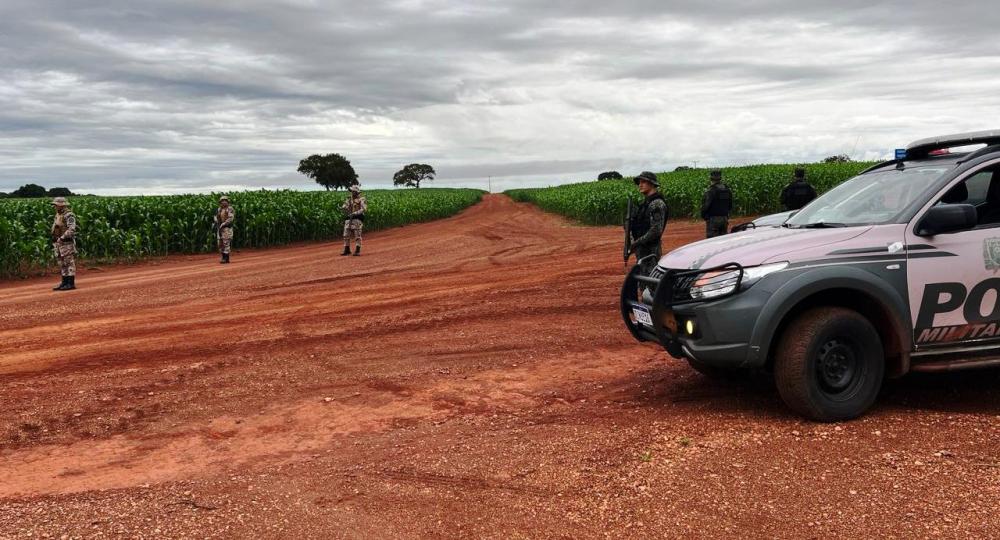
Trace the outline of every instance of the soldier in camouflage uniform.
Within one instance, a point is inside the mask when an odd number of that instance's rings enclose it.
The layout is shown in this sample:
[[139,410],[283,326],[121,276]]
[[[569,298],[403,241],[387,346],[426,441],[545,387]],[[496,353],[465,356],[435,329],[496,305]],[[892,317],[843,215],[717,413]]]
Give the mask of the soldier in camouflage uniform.
[[[661,238],[664,231],[668,214],[668,209],[665,201],[658,191],[659,183],[654,173],[645,171],[636,176],[633,180],[645,198],[636,211],[630,218],[631,244],[631,251],[635,253],[637,260],[642,262],[640,266],[641,272],[645,275],[650,275],[661,257]],[[651,255],[648,260],[641,260]]]
[[56,291],[75,290],[75,256],[77,252],[75,238],[77,230],[77,223],[75,215],[69,208],[67,200],[62,197],[55,197],[52,203],[56,210],[56,214],[51,231],[55,256],[59,263],[62,280],[61,284],[52,289]]
[[344,230],[343,234],[344,242],[344,250],[342,254],[344,256],[350,255],[350,239],[353,234],[355,241],[355,247],[354,256],[359,256],[361,251],[363,223],[367,206],[365,197],[361,194],[359,186],[353,185],[349,187],[350,195],[345,201],[342,206],[345,216]]
[[228,196],[221,196],[219,206],[215,215],[214,221],[217,232],[217,238],[221,256],[220,264],[228,264],[230,261],[230,256],[231,246],[234,234],[233,228],[235,217],[235,210],[230,206],[230,202]]
[[710,238],[726,234],[728,230],[728,218],[732,208],[732,194],[729,188],[723,183],[721,170],[715,168],[710,175],[711,186],[704,193],[701,211],[701,216],[706,222],[706,237]]

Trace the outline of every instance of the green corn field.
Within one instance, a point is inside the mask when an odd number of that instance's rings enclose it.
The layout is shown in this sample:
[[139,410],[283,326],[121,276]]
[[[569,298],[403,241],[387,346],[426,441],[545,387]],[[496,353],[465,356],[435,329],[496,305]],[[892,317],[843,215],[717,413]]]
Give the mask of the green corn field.
[[[806,178],[820,194],[854,176],[875,163],[848,162],[844,163],[824,163],[800,165],[756,165],[723,169],[723,180],[732,190],[734,198],[733,216],[743,216],[780,212],[780,192],[792,177],[795,167],[800,166],[806,168]],[[586,224],[597,225],[621,224],[626,210],[628,196],[637,201],[642,199],[630,177],[623,180],[607,180],[566,185],[549,188],[518,189],[506,191],[507,195],[520,202],[530,202],[546,210],[566,216]],[[709,170],[704,168],[657,174],[661,192],[666,200],[671,218],[698,217],[703,193],[709,184]]]
[[[110,197],[74,197],[69,200],[78,221],[78,248],[81,261],[132,261],[143,257],[180,253],[201,253],[215,251],[216,244],[212,223],[219,195]],[[329,192],[253,191],[229,194],[237,215],[233,248],[267,247],[305,240],[323,240],[342,236],[344,218],[340,207],[348,193]],[[0,276],[11,277],[44,270],[55,264],[49,234],[54,212],[49,199],[0,199]],[[451,216],[481,200],[484,192],[470,189],[421,189],[417,190],[365,190],[368,208],[364,225],[366,232]]]

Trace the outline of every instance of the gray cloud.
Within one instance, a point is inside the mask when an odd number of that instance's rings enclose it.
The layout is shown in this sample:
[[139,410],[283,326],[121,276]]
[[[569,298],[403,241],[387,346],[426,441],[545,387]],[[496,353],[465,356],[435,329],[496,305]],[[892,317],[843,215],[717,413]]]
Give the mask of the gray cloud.
[[913,139],[948,131],[991,127],[1000,98],[999,14],[984,2],[794,2],[785,0],[698,2],[564,0],[493,3],[446,0],[375,2],[322,2],[306,0],[221,2],[5,1],[0,10],[0,192],[30,181],[92,192],[166,192],[265,187],[313,187],[294,170],[299,159],[314,152],[347,154],[367,185],[387,184],[394,170],[415,160],[436,165],[441,183],[476,182],[491,175],[506,187],[592,178],[604,169],[619,168],[625,173],[695,163],[702,165],[816,160],[831,154],[851,152],[858,158],[878,157]]

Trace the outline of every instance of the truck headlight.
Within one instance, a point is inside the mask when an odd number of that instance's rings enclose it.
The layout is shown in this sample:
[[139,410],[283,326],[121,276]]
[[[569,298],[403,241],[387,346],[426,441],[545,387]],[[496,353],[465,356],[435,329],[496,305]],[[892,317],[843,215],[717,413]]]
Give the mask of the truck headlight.
[[[739,270],[724,270],[705,273],[696,280],[690,290],[691,298],[699,300],[706,300],[730,294],[735,290],[739,276]],[[768,274],[783,270],[788,266],[788,262],[770,264],[744,268],[741,286],[748,287]]]

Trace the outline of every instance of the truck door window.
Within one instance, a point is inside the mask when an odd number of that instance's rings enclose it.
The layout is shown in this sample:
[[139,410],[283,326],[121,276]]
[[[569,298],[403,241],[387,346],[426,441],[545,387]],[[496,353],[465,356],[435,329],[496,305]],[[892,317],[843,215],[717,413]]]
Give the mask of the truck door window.
[[978,228],[991,227],[1000,225],[1000,175],[996,166],[979,172],[948,190],[935,204],[970,204],[976,207],[978,215]]

